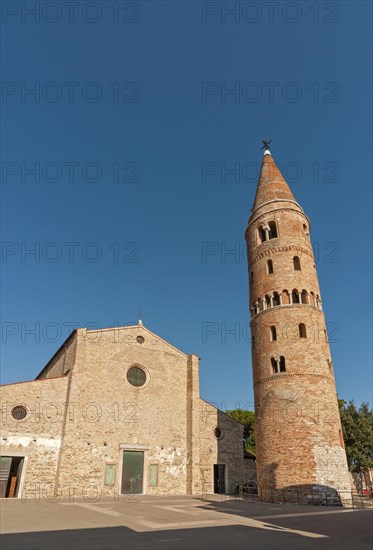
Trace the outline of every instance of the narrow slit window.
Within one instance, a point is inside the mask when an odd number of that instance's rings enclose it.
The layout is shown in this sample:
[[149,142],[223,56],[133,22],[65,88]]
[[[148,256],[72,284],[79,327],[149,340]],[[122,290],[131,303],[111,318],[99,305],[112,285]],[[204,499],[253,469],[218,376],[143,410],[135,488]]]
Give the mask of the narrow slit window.
[[277,334],[276,327],[274,326],[270,326],[270,333],[271,341],[276,341],[277,339]]
[[284,356],[280,356],[279,366],[280,368],[280,373],[286,372],[286,369],[285,360]]
[[299,326],[299,334],[300,338],[307,338],[306,327],[304,323],[300,323]]
[[273,262],[272,260],[268,260],[267,263],[267,273],[269,274],[273,274]]
[[254,281],[254,274],[252,270],[250,273],[250,282],[253,283]]
[[294,270],[298,270],[300,271],[301,269],[301,265],[300,260],[298,256],[294,256],[293,259]]

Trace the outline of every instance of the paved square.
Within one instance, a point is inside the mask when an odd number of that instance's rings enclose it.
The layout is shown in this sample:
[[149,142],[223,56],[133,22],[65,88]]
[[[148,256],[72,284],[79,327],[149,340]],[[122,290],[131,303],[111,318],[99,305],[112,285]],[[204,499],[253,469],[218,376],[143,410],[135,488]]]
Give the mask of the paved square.
[[372,550],[372,510],[352,510],[284,505],[273,505],[232,500],[204,502],[194,497],[164,497],[133,496],[116,499],[104,498],[94,502],[75,498],[73,502],[66,501],[52,502],[28,500],[7,500],[2,503],[1,514],[2,550],[87,549],[128,549],[160,550],[166,548],[178,550],[203,548],[216,550],[257,548],[264,549],[285,548],[289,550],[327,549],[346,550]]

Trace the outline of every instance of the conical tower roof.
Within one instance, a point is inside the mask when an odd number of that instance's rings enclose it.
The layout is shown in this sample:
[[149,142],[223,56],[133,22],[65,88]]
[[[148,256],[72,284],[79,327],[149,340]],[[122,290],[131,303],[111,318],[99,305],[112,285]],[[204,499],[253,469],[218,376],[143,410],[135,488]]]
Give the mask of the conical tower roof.
[[271,153],[267,149],[264,153],[256,194],[252,210],[253,212],[258,208],[271,201],[276,200],[288,200],[296,202],[295,198],[272,157]]

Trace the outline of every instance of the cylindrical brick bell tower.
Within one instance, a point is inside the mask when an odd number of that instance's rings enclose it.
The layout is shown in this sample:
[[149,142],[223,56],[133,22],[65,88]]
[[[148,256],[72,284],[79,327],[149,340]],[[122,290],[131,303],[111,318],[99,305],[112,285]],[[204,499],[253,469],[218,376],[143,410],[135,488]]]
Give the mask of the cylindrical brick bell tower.
[[310,221],[294,197],[265,144],[265,149],[255,199],[245,236],[248,249],[253,376],[256,420],[257,478],[259,493],[263,500],[283,499],[284,489],[296,488],[299,494],[326,493],[334,489],[338,490],[342,501],[349,500],[350,482],[342,434],[333,369],[314,256],[310,238]]

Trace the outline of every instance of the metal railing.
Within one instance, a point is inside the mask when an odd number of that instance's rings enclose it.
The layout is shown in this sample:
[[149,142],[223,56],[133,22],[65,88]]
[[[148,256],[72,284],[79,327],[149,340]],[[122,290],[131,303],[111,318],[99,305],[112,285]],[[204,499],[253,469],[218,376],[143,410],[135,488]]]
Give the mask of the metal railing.
[[338,491],[333,489],[301,487],[295,487],[284,489],[263,489],[233,484],[228,492],[221,493],[216,491],[216,486],[212,483],[202,483],[201,497],[203,501],[222,502],[229,500],[236,500],[254,502],[262,502],[288,504],[303,505],[309,505],[325,507],[373,508],[373,498],[369,496],[350,491]]

